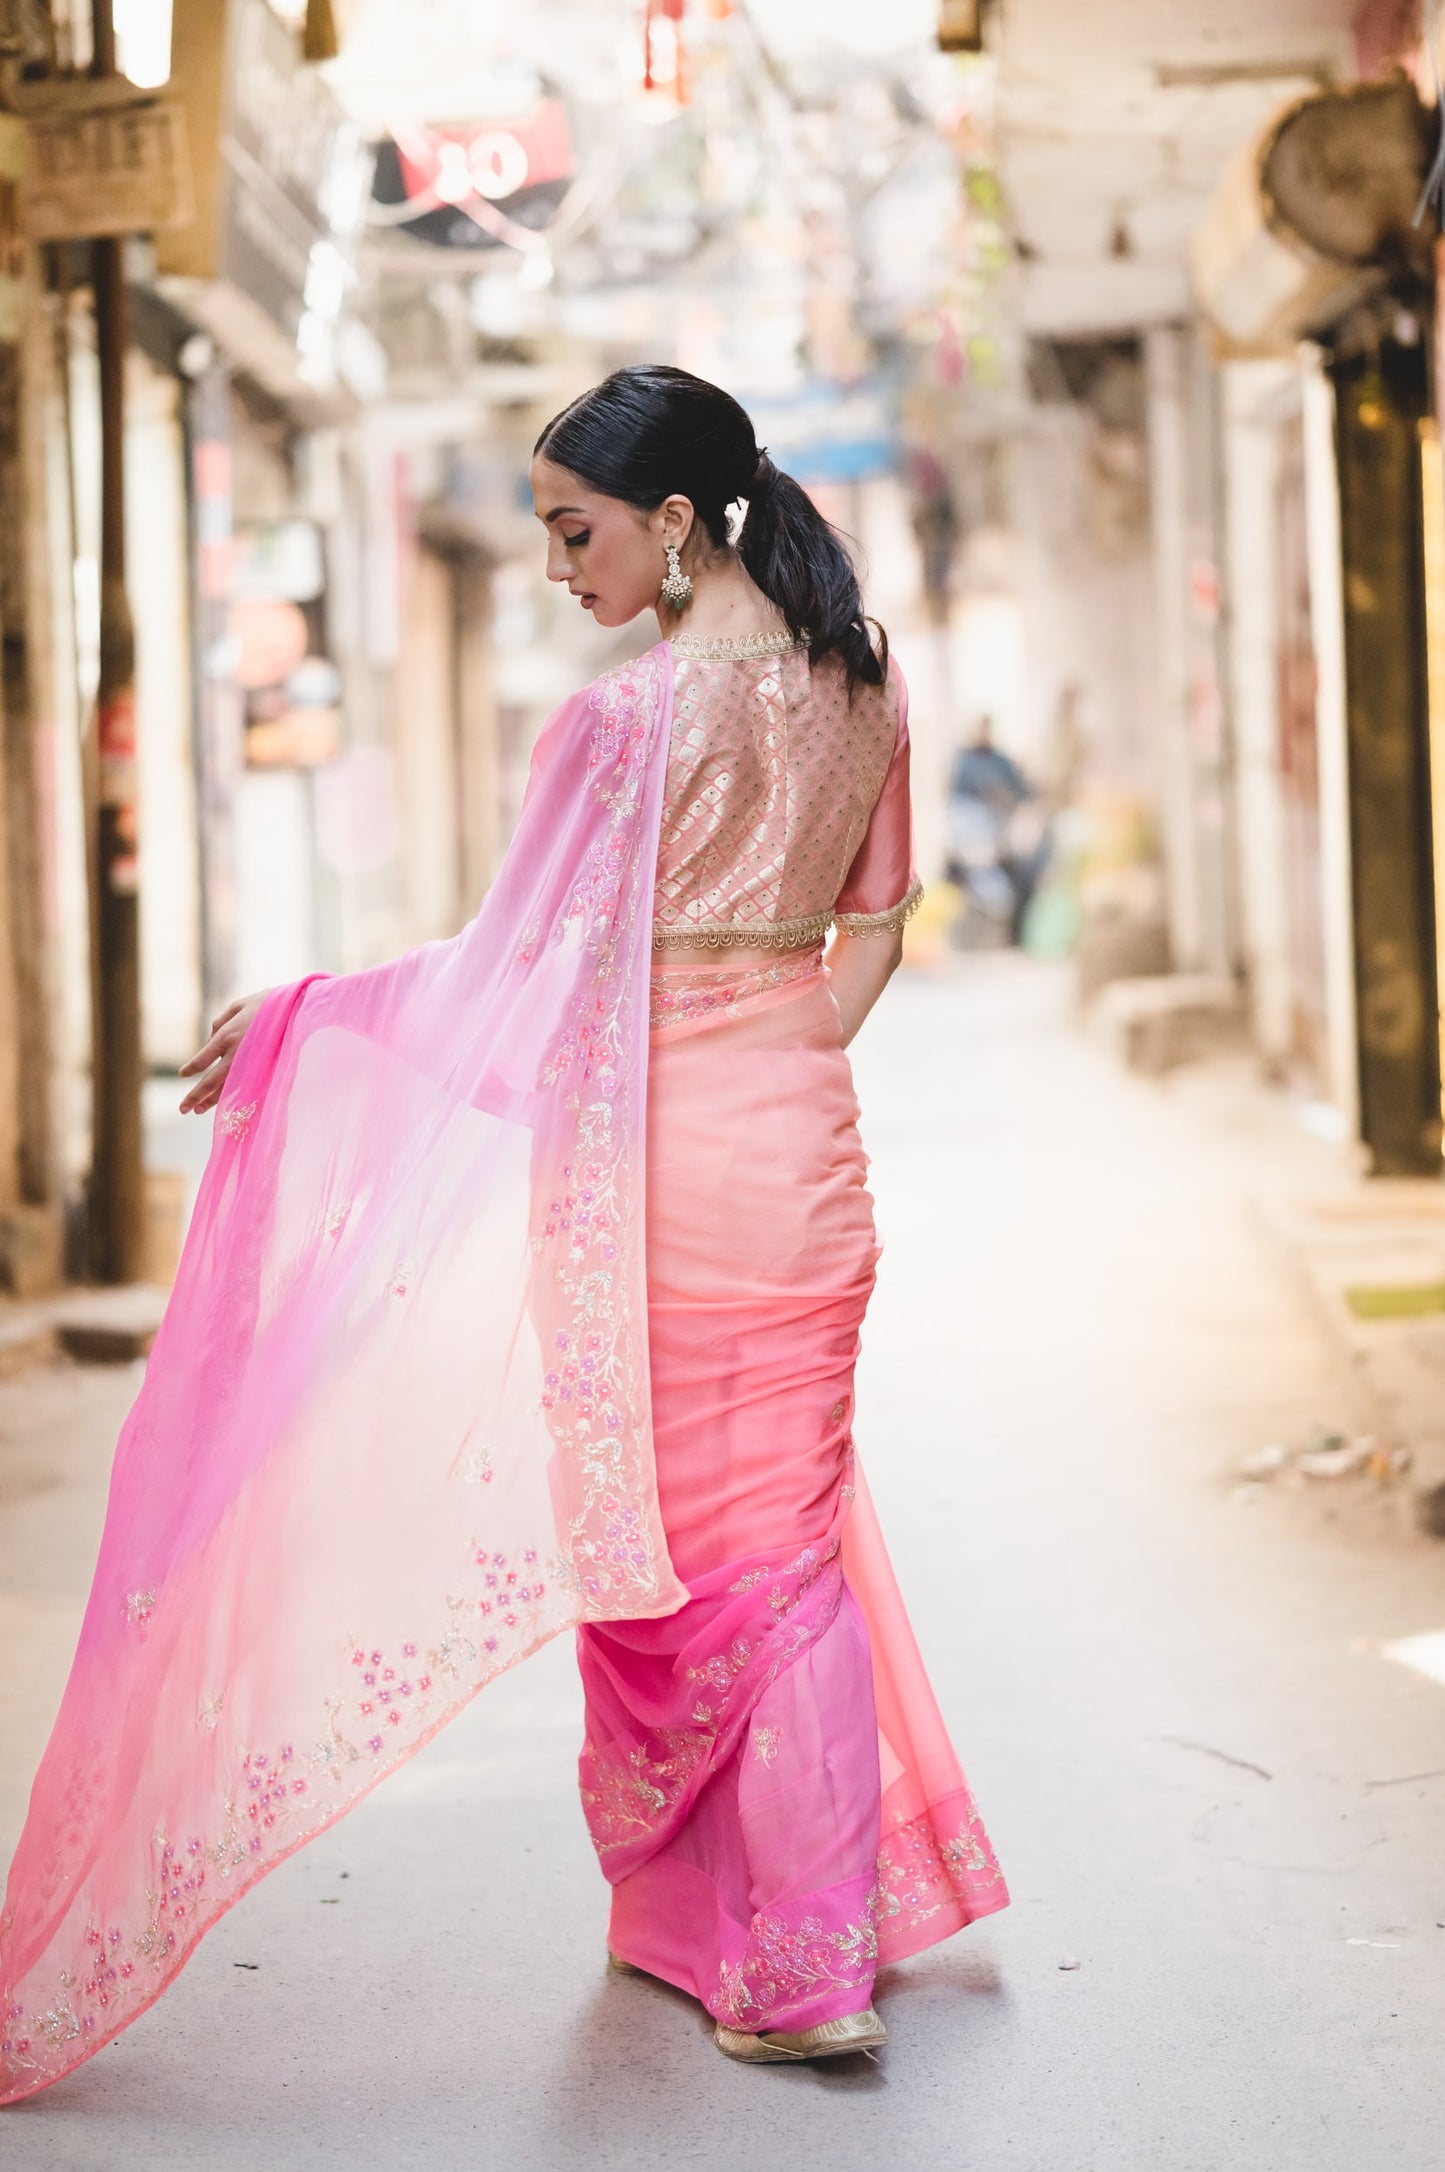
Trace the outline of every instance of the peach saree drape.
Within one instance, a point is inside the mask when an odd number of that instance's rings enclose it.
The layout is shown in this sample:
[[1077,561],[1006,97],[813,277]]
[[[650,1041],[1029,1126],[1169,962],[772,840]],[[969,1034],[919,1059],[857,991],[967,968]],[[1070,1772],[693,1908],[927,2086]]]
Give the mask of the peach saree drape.
[[782,985],[726,961],[713,969],[720,1002],[676,1023],[664,973],[650,1058],[647,1241],[654,1440],[660,1504],[673,1562],[690,1589],[689,1605],[663,1620],[588,1625],[578,1633],[588,1721],[581,1771],[584,1806],[605,1874],[615,1886],[609,1943],[622,1957],[694,1994],[720,2019],[739,2029],[803,2029],[869,2005],[876,1966],[930,1944],[1007,1902],[1005,1884],[923,1671],[851,1442],[854,1361],[878,1251],[838,1011],[816,952]]
[[[885,1953],[925,1943],[1005,1897],[923,1683],[861,1493],[848,1509],[845,1385],[872,1256],[849,1119],[831,1145],[805,1124],[794,1141],[796,1275],[740,1292],[753,1321],[778,1289],[787,1302],[713,1391],[710,1324],[740,1267],[735,1209],[708,1195],[719,1139],[747,1119],[736,1068],[719,1070],[714,1158],[668,1176],[673,1149],[686,1155],[703,1072],[658,1034],[649,1056],[649,931],[673,693],[666,644],[563,704],[540,738],[516,838],[477,919],[459,935],[367,973],[303,983],[269,998],[237,1055],[168,1313],[117,1451],[101,1552],[69,1684],[37,1778],[0,1918],[0,2102],[25,2097],[81,2064],[160,1996],[212,1922],[418,1749],[490,1679],[565,1627],[613,1625],[621,1639],[612,1710],[619,1754],[657,1759],[657,1726],[673,1729],[690,1772],[625,1860],[642,1875],[669,1876],[698,1830],[706,1779],[771,1724],[778,1750],[750,1776],[749,1829],[768,1826],[768,1785],[810,1785],[805,1711],[827,1770],[847,1768],[849,1804],[816,1875],[849,1893],[863,1979],[873,1938],[869,1846],[879,1855]],[[806,1438],[799,1393],[779,1390],[778,1460],[797,1454],[793,1494],[750,1496],[767,1460],[740,1432],[731,1480],[713,1409],[747,1404],[779,1365],[840,1383]],[[817,1058],[825,1125],[845,1108],[845,1064],[817,974],[776,1015],[803,1100]],[[741,1504],[705,1559],[684,1512],[688,1407],[715,1492]],[[722,1956],[743,1986],[730,2010],[759,2011],[757,1908]],[[786,1914],[799,1866],[791,1858],[757,1888],[806,1942],[812,1917]],[[777,1125],[758,1178],[776,1204],[791,1149]],[[711,1717],[681,1655],[688,1639],[707,1656]],[[853,1694],[870,1678],[878,1723],[870,1734]],[[717,1916],[702,1926],[699,1967],[717,1960]],[[694,1207],[705,1217],[691,1254],[677,1238]],[[802,1197],[816,1168],[825,1178],[812,1219]],[[832,1739],[846,1678],[849,1724]]]

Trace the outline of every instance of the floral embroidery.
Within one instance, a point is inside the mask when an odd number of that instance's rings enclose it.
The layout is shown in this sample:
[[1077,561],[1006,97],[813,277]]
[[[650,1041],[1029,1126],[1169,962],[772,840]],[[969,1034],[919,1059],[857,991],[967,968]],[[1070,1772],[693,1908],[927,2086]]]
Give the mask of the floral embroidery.
[[886,1945],[890,1931],[910,1932],[946,1911],[954,1911],[962,1924],[1007,1905],[1007,1888],[977,1808],[970,1796],[962,1806],[963,1824],[947,1838],[940,1831],[933,1812],[882,1835],[879,1854],[880,1913]]
[[653,1758],[642,1744],[623,1757],[603,1754],[590,1739],[584,1745],[580,1765],[582,1802],[597,1853],[602,1860],[618,1848],[646,1840],[655,1830],[659,1819],[676,1805],[693,1773],[705,1763],[713,1746],[716,1730],[704,1724],[695,1731],[663,1729],[657,1739],[663,1746],[663,1755]]
[[352,1210],[352,1202],[348,1201],[338,1204],[329,1210],[325,1218],[324,1225],[326,1234],[330,1236],[339,1235],[346,1225]]
[[657,1574],[652,1534],[636,1502],[647,1494],[638,1469],[648,1389],[645,1349],[639,1344],[637,1310],[617,1281],[622,1239],[639,1214],[638,1172],[630,1167],[613,1107],[633,1089],[637,1045],[632,1023],[635,992],[624,965],[634,947],[629,939],[649,909],[653,869],[633,848],[661,699],[658,659],[648,656],[604,675],[592,689],[588,771],[592,791],[609,813],[605,834],[589,851],[561,918],[596,955],[596,967],[540,1068],[539,1084],[557,1089],[556,1105],[566,1125],[559,1142],[559,1191],[545,1206],[532,1248],[550,1265],[560,1321],[540,1401],[563,1465],[580,1479],[580,1505],[569,1522],[570,1574],[591,1602],[655,1591]]
[[757,1725],[753,1730],[752,1739],[755,1756],[766,1766],[771,1768],[782,1740],[782,1728]]
[[700,1668],[690,1667],[687,1671],[687,1679],[694,1682],[702,1682],[720,1690],[728,1690],[746,1666],[754,1648],[747,1638],[740,1635],[734,1639],[727,1649],[716,1654]]
[[[0,2052],[17,2072],[41,2075],[54,2069],[66,2045],[100,2038],[120,2025],[120,2010],[154,1995],[154,1981],[170,1972],[181,1943],[192,1944],[203,1906],[208,1903],[206,1863],[210,1854],[197,1836],[188,1839],[183,1849],[157,1830],[143,1928],[129,1934],[122,1925],[90,1921],[84,1932],[83,1955],[76,1965],[61,1970],[51,1999],[30,2015],[20,2000],[7,2006]],[[39,2038],[48,2057],[37,2048]]]
[[[401,1643],[347,1639],[339,1671],[295,1742],[242,1743],[230,1771],[219,1776],[207,1822],[172,1838],[158,1832],[140,1870],[144,1902],[126,1922],[90,1927],[104,1965],[76,1964],[70,1927],[39,1992],[40,1970],[0,2020],[5,2082],[54,2079],[146,2005],[207,1926],[281,1857],[331,1823],[372,1782],[397,1766],[476,1688],[584,1611],[630,1616],[658,1598],[659,1554],[648,1519],[648,1385],[640,1261],[641,1172],[625,1165],[631,1118],[641,1104],[648,910],[655,865],[640,842],[649,776],[664,687],[656,658],[645,658],[598,683],[586,719],[587,789],[601,808],[607,848],[586,856],[582,879],[564,901],[565,928],[539,925],[539,945],[559,932],[592,952],[583,990],[538,1070],[548,1163],[557,1169],[556,1202],[541,1199],[533,1253],[550,1320],[545,1399],[556,1459],[572,1491],[560,1546],[545,1511],[546,1546],[489,1547],[459,1519],[457,1567],[443,1607]],[[201,1681],[190,1708],[219,1750],[242,1723],[242,1707],[224,1685]],[[487,1487],[496,1447],[471,1443],[455,1465],[465,1482]],[[418,1242],[381,1288],[415,1294],[425,1257]],[[313,1210],[313,1234],[341,1235],[345,1206],[322,1193]],[[258,1113],[259,1102],[221,1110],[220,1133],[239,1140]],[[140,1638],[157,1592],[130,1591],[124,1602]],[[642,1813],[647,1790],[674,1786],[642,1770],[632,1799]],[[666,1761],[667,1744],[652,1742],[647,1757]],[[692,1749],[690,1728],[675,1754]]]
[[[712,1655],[686,1668],[683,1678],[699,1691],[691,1713],[692,1729],[654,1729],[632,1746],[588,1740],[581,1758],[581,1796],[594,1846],[604,1863],[620,1851],[654,1843],[683,1810],[694,1774],[714,1767],[748,1726],[762,1693],[833,1621],[842,1580],[838,1573],[805,1608],[802,1604],[839,1550],[835,1533],[820,1547],[805,1547],[784,1572],[765,1603],[767,1611],[752,1616],[758,1634],[736,1633]],[[763,1727],[752,1738],[768,1764],[781,1742],[781,1730]],[[759,1566],[740,1575],[729,1593],[750,1593],[771,1570]]]
[[713,2012],[743,2028],[755,2027],[757,2018],[766,2015],[769,2026],[777,2026],[788,2010],[833,1992],[870,1987],[877,1966],[878,1948],[875,1926],[877,1889],[866,1901],[859,1919],[829,1931],[818,1916],[806,1915],[793,1926],[779,1913],[757,1914],[750,1923],[747,1951],[736,1965],[721,1964],[718,2000]]
[[655,974],[651,980],[649,1024],[653,1031],[717,1013],[734,1018],[740,1004],[779,986],[789,985],[823,973],[821,950],[811,949],[769,965],[734,974],[718,975],[704,972]]
[[[29,2015],[19,2001],[7,2008],[0,2030],[0,2054],[18,2073],[53,2074],[55,2052],[71,2041],[101,2040],[122,2025],[123,2010],[146,2001],[203,1929],[272,1862],[332,1821],[349,1769],[363,1762],[385,1770],[401,1762],[456,1702],[456,1683],[472,1681],[485,1653],[487,1675],[495,1671],[504,1636],[514,1652],[540,1642],[554,1578],[532,1547],[511,1555],[473,1542],[472,1583],[448,1601],[454,1620],[428,1648],[414,1636],[392,1649],[358,1641],[350,1647],[351,1693],[324,1698],[325,1731],[308,1751],[288,1741],[268,1749],[247,1748],[222,1798],[219,1824],[210,1834],[194,1833],[180,1846],[158,1829],[143,1925],[90,1926],[85,1935],[95,1957],[83,1976],[63,1968],[43,2011]],[[144,1621],[157,1600],[154,1589],[127,1594],[127,1618]],[[223,1690],[204,1699],[197,1723],[214,1731],[225,1706]]]

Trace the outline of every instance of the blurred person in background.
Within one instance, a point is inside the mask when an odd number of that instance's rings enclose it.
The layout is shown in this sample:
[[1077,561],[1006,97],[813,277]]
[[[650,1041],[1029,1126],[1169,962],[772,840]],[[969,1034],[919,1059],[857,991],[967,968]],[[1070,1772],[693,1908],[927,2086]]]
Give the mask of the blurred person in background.
[[878,1254],[846,1049],[887,984],[915,903],[905,690],[839,540],[724,392],[675,368],[622,369],[548,424],[531,467],[550,576],[609,628],[655,610],[663,640],[562,704],[540,737],[515,840],[477,918],[459,935],[362,974],[308,980],[234,1005],[188,1066],[187,1109],[217,1109],[213,1149],[168,1314],[118,1451],[105,1534],[80,1648],[11,1874],[6,1920],[4,2095],[20,2098],[81,2063],[151,2003],[225,1908],[424,1744],[487,1681],[560,1631],[576,1628],[586,1708],[581,1798],[612,1899],[609,1954],[700,1999],[724,2054],[744,2062],[814,2059],[881,2046],[874,1971],[1007,1904],[1005,1884],[924,1674],[851,1444],[854,1364]]
[[958,749],[951,768],[947,814],[948,876],[963,889],[966,910],[961,932],[966,948],[981,939],[1002,944],[1018,943],[1027,910],[1049,859],[1049,813],[1018,763],[994,744],[992,718],[982,715],[970,743]]

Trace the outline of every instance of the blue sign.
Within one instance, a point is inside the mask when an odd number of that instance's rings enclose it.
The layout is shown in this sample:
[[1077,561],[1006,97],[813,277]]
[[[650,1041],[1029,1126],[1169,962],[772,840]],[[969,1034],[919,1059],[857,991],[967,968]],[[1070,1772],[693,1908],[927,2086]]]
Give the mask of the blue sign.
[[895,471],[900,459],[894,418],[883,387],[874,379],[847,386],[829,380],[813,380],[793,394],[780,398],[765,397],[747,402],[759,442],[766,444],[773,461],[803,485],[867,480]]

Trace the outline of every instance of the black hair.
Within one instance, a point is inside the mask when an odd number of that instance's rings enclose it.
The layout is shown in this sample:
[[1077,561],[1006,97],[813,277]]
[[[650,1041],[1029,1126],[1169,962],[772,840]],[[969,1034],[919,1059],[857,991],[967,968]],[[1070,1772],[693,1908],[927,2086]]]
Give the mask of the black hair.
[[749,576],[780,612],[794,637],[807,639],[812,662],[836,653],[846,669],[848,683],[882,684],[887,668],[887,636],[878,627],[876,647],[865,619],[857,575],[843,542],[798,483],[758,448],[751,419],[727,392],[685,371],[665,364],[621,368],[571,403],[544,427],[533,450],[605,494],[649,512],[673,492],[687,496],[714,546],[728,543],[727,507],[741,499],[748,508],[735,548]]

